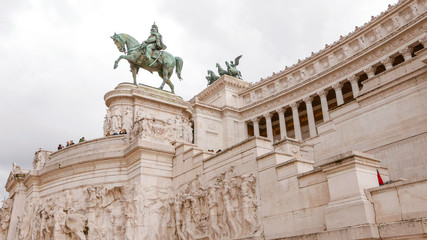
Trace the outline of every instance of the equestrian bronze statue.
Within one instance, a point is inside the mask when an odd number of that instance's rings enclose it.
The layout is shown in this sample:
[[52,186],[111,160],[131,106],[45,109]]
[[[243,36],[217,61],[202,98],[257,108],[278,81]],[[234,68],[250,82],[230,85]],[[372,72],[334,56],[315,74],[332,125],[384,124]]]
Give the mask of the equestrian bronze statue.
[[125,59],[129,62],[134,82],[137,85],[136,78],[139,68],[142,68],[150,72],[157,72],[163,81],[159,88],[162,90],[165,84],[169,85],[172,93],[174,93],[174,86],[170,80],[174,68],[179,79],[182,80],[181,76],[181,72],[183,65],[183,61],[180,57],[176,57],[165,51],[166,45],[163,44],[162,37],[158,31],[157,25],[153,23],[150,36],[141,44],[134,38],[127,34],[115,34],[111,37],[113,40],[119,51],[124,53],[127,55],[122,55],[115,61],[114,68],[117,68],[118,64],[121,59]]

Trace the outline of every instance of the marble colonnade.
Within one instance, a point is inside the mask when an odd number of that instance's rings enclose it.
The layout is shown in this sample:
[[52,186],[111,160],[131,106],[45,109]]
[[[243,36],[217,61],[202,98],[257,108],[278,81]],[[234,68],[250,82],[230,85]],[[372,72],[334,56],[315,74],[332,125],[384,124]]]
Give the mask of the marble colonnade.
[[[308,120],[309,137],[311,138],[317,136],[317,131],[312,102],[313,102],[314,97],[319,96],[320,100],[320,105],[323,121],[326,122],[330,120],[329,111],[329,102],[336,101],[337,106],[343,105],[346,102],[343,93],[343,87],[346,82],[350,83],[351,88],[352,100],[358,96],[361,89],[360,81],[360,76],[366,75],[368,80],[369,79],[382,72],[377,72],[378,66],[373,65],[364,69],[360,74],[351,76],[341,81],[335,83],[327,88],[319,90],[316,94],[304,97],[303,99],[290,103],[271,112],[264,113],[260,116],[254,117],[249,120],[246,125],[252,122],[253,130],[253,136],[261,137],[260,130],[260,121],[263,117],[265,119],[266,137],[274,142],[272,117],[276,112],[279,118],[280,140],[288,138],[288,133],[286,129],[285,112],[287,108],[291,108],[294,134],[294,138],[298,140],[303,140],[300,119],[301,113],[298,109],[299,105],[304,102],[306,106],[306,112]],[[392,69],[393,67],[397,65],[395,59],[399,56],[389,56],[380,61],[380,65],[382,65],[385,71]],[[414,53],[413,48],[408,46],[398,52],[405,62],[412,58]],[[332,88],[335,94],[335,98],[328,101],[327,95]],[[425,42],[420,42],[424,48]]]

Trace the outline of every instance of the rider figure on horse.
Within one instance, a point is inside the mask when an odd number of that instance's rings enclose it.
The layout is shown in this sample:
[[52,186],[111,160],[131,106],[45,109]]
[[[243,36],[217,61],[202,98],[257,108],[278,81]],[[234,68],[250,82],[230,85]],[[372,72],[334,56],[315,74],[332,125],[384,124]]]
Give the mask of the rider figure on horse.
[[[162,42],[162,35],[158,32],[158,28],[155,22],[152,26],[151,30],[151,34],[148,38],[147,40],[143,41],[140,47],[141,50],[145,49],[145,53],[144,55],[148,58],[146,59],[150,59],[153,51],[160,50],[164,50],[168,47]],[[153,58],[157,58],[156,59],[160,57],[160,54],[159,54]]]

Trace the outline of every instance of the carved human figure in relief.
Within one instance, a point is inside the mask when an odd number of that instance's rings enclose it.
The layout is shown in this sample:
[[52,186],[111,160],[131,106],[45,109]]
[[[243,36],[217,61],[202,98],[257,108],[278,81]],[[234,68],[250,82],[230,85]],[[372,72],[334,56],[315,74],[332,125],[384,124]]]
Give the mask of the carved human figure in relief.
[[185,224],[182,213],[183,211],[182,207],[183,201],[182,196],[177,194],[175,198],[174,197],[173,209],[175,216],[175,222],[178,238],[178,240],[186,240],[185,233],[184,235],[185,229]]
[[21,220],[22,220],[20,225],[19,231],[17,231],[18,235],[18,239],[30,239],[30,233],[32,221],[35,216],[35,212],[34,205],[32,202],[27,202],[26,206],[25,207],[25,213],[22,217]]
[[147,118],[147,114],[143,107],[139,107],[137,111],[136,112],[136,116],[135,121],[138,121],[144,118]]
[[0,239],[6,239],[6,235],[8,230],[11,216],[11,208],[12,200],[10,199],[8,199],[3,201],[3,205],[1,209],[0,210],[0,237],[3,237]]
[[67,214],[67,216],[65,222],[65,228],[66,226],[68,232],[76,239],[81,240],[86,240],[86,235],[85,237],[84,231],[86,230],[87,222],[88,220],[86,216],[81,214],[71,213],[73,214]]
[[191,143],[192,143],[193,139],[193,134],[190,121],[186,118],[184,118],[183,121],[183,135],[184,141]]
[[133,124],[133,120],[132,111],[130,107],[126,107],[126,108],[123,115],[123,123],[121,128],[124,129],[126,129],[128,131],[130,130]]
[[200,175],[198,174],[197,174],[195,179],[191,181],[186,190],[186,199],[190,201],[191,205],[191,214],[193,219],[196,223],[200,223],[200,222],[202,218],[202,204],[201,200],[204,196],[204,192],[201,186],[199,179]]
[[241,201],[241,197],[239,189],[239,185],[240,186],[242,182],[242,178],[240,177],[232,177],[230,180],[231,186],[229,190],[230,195],[231,199],[231,203],[233,208],[234,214],[234,216],[237,222],[237,224],[240,228],[244,228],[245,226],[242,222],[242,216]]
[[47,205],[45,204],[39,213],[40,215],[40,235],[42,239],[49,239],[51,235],[51,232],[49,228],[49,214],[47,211]]
[[177,115],[176,117],[175,115],[175,120],[174,122],[176,134],[176,138],[179,139],[183,139],[183,134],[184,130],[183,125],[183,120],[181,116]]
[[195,223],[192,217],[191,201],[187,196],[185,200],[184,201],[183,207],[183,211],[185,226],[184,228],[186,233],[186,238],[187,240],[191,240],[196,239],[196,232],[195,234],[196,228]]
[[228,181],[223,179],[222,184],[223,182],[222,194],[224,206],[228,224],[230,228],[231,232],[230,234],[231,238],[234,238],[240,235],[240,229],[238,225],[237,221],[234,215],[234,211],[233,206],[231,201],[230,188],[231,188]]
[[166,123],[165,132],[165,139],[166,139],[170,142],[174,141],[175,139],[174,130],[174,126],[172,118],[168,118],[170,119],[167,119]]
[[214,186],[210,186],[208,189],[208,193],[207,198],[209,210],[209,219],[211,231],[211,239],[221,239],[222,237],[221,230],[218,223],[218,218],[219,214],[218,207],[218,203],[221,199],[221,194],[219,190],[219,186],[215,184]]
[[132,200],[126,204],[125,207],[124,214],[126,219],[125,226],[125,239],[127,240],[131,240],[136,239],[135,228],[137,227],[136,216],[137,211],[136,206],[135,207],[136,201],[134,200]]
[[107,112],[104,118],[104,124],[103,128],[104,130],[104,134],[105,136],[107,132],[111,130],[111,113],[110,109],[107,109]]
[[33,169],[39,170],[40,169],[44,166],[48,158],[49,153],[45,151],[41,150],[37,152],[36,152],[34,157],[33,164]]
[[112,226],[112,231],[113,239],[119,239],[123,237],[125,222],[125,217],[123,213],[123,207],[121,202],[113,200],[112,203],[106,208],[109,208],[110,214],[110,218]]
[[242,176],[244,180],[243,181],[241,185],[242,203],[243,216],[244,220],[244,224],[246,224],[250,227],[251,234],[255,233],[258,229],[257,217],[256,208],[257,208],[255,192],[255,178],[253,174],[248,174],[250,175],[246,175]]
[[161,222],[160,227],[161,239],[174,239],[175,237],[175,232],[176,231],[172,230],[172,226],[174,226],[173,220],[174,222],[174,215],[172,207],[172,202],[170,197],[169,197],[165,199],[160,199],[163,204],[160,209],[161,215]]
[[112,111],[112,129],[110,130],[117,132],[121,129],[122,123],[121,115],[120,111],[118,107],[114,107]]

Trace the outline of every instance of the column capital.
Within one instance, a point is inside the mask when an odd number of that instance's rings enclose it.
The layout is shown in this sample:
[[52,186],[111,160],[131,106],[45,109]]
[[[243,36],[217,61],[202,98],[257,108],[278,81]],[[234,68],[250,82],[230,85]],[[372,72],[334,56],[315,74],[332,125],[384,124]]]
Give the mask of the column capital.
[[338,82],[338,83],[333,84],[332,87],[335,91],[343,89],[342,88],[343,84]]
[[358,77],[354,75],[351,76],[347,78],[350,83],[354,83],[358,81]]
[[286,111],[285,110],[284,108],[279,108],[275,110],[277,113],[282,114]]
[[319,95],[319,97],[321,97],[325,96],[326,98],[327,91],[324,89],[319,91],[318,90],[317,95]]
[[271,113],[266,113],[262,115],[267,119],[267,118],[270,119],[271,119],[271,118],[273,114]]
[[381,62],[386,68],[387,66],[388,65],[392,65],[393,61],[393,59],[391,57],[387,57],[383,59],[382,58]]
[[313,99],[313,97],[311,96],[307,96],[303,98],[303,101],[307,104],[311,104]]
[[290,104],[290,107],[293,109],[298,108],[299,104],[300,103],[294,102]]
[[403,55],[404,56],[408,54],[411,54],[412,50],[410,47],[405,47],[405,48],[399,51],[399,53]]
[[375,68],[372,66],[367,67],[364,71],[368,76],[368,78],[370,78],[374,76],[375,74]]
[[251,120],[254,124],[255,122],[258,123],[259,122],[259,118],[257,117],[253,118]]
[[412,48],[408,47],[405,47],[405,48],[398,52],[401,54],[402,54],[405,60],[406,61],[412,58]]

